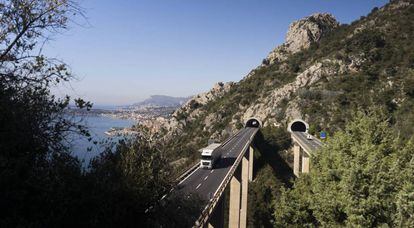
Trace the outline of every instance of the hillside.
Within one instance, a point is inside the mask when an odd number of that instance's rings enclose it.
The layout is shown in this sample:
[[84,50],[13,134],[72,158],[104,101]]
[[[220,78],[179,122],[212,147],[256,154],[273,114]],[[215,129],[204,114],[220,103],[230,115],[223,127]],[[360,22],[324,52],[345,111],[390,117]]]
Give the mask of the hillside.
[[163,95],[153,95],[143,101],[135,103],[129,106],[128,105],[128,109],[132,109],[137,110],[149,107],[177,107],[177,108],[181,106],[191,98],[187,97],[175,97]]
[[[176,153],[177,157],[195,157],[195,149],[205,144],[209,138],[222,139],[241,127],[248,117],[255,116],[261,119],[266,127],[279,126],[283,128],[292,118],[302,118],[311,124],[311,131],[325,130],[331,134],[344,126],[353,110],[366,108],[374,105],[383,107],[392,117],[396,131],[404,137],[412,135],[413,129],[410,125],[414,119],[414,113],[410,111],[414,105],[414,25],[414,12],[413,1],[401,0],[391,2],[380,9],[374,8],[370,14],[350,24],[339,24],[332,15],[318,13],[292,23],[287,34],[285,43],[275,48],[263,61],[261,65],[254,69],[238,83],[218,83],[211,91],[195,96],[174,113],[172,118],[154,121],[144,124],[155,132],[164,132],[163,136],[169,147],[181,153]],[[173,135],[180,135],[171,140]]]

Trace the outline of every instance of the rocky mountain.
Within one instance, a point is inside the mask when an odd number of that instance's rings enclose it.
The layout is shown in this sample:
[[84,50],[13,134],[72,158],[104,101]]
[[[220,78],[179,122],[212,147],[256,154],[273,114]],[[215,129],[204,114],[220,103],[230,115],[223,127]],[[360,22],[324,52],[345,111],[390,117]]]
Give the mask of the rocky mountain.
[[146,121],[141,124],[148,128],[152,134],[158,133],[161,131],[165,132],[167,138],[170,138],[171,136],[182,132],[188,122],[194,121],[203,111],[199,108],[221,97],[227,93],[230,89],[234,83],[233,82],[225,83],[220,82],[216,83],[210,91],[196,95],[191,98],[186,102],[172,114],[171,118],[159,117],[155,119]]
[[286,41],[281,45],[277,47],[271,52],[269,54],[262,64],[268,65],[278,61],[282,61],[287,59],[289,55],[296,53],[304,49],[309,48],[312,43],[319,42],[321,38],[339,26],[339,24],[336,20],[331,14],[323,13],[317,13],[307,17],[306,17],[291,24],[287,33],[286,37]]
[[195,149],[205,144],[209,138],[220,140],[242,127],[247,118],[254,116],[262,120],[266,128],[285,127],[292,118],[302,118],[311,124],[311,131],[325,130],[329,132],[333,132],[344,125],[355,109],[367,109],[374,106],[381,108],[391,116],[400,135],[405,136],[412,135],[413,129],[410,124],[414,121],[414,95],[414,31],[414,4],[412,0],[396,0],[379,9],[375,8],[371,13],[350,24],[339,24],[331,14],[317,13],[292,23],[287,33],[285,42],[274,49],[263,61],[261,65],[254,69],[239,82],[218,83],[210,91],[193,97],[174,113],[171,118],[161,118],[143,123],[154,133],[161,134],[171,150],[186,151],[176,155],[180,157],[192,157]]
[[173,107],[171,108],[177,107],[177,108],[181,106],[185,103],[191,98],[189,97],[176,97],[161,95],[153,95],[149,98],[144,100],[144,101],[136,103],[128,107],[130,109],[141,109],[151,107],[151,108],[158,107]]

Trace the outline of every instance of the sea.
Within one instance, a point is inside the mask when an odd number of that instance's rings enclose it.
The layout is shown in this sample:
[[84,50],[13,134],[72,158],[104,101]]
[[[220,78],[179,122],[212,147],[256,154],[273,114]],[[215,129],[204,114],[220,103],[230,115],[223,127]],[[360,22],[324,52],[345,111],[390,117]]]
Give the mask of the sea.
[[103,152],[110,142],[116,142],[121,138],[117,137],[110,137],[104,133],[113,127],[130,127],[134,125],[136,121],[123,119],[119,119],[98,115],[79,115],[74,117],[77,121],[81,121],[84,126],[87,126],[92,137],[92,139],[90,142],[86,137],[75,134],[70,135],[68,142],[67,142],[70,149],[72,155],[75,156],[81,160],[84,167],[87,167],[91,159]]

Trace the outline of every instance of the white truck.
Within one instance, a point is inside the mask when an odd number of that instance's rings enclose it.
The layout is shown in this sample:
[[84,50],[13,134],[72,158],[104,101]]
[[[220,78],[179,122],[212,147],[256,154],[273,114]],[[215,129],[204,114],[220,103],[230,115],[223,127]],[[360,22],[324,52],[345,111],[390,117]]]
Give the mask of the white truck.
[[221,151],[217,149],[222,145],[218,143],[212,143],[206,147],[201,149],[201,155],[200,168],[214,169],[215,164],[221,157]]

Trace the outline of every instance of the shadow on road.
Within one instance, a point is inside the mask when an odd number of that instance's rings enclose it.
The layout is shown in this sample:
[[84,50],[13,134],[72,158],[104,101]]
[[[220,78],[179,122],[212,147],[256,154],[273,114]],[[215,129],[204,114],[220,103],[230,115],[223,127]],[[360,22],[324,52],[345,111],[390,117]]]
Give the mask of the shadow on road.
[[215,169],[220,169],[227,168],[231,166],[232,166],[236,159],[237,158],[231,157],[232,158],[228,157],[224,158],[222,157],[219,162],[217,162],[214,168]]

